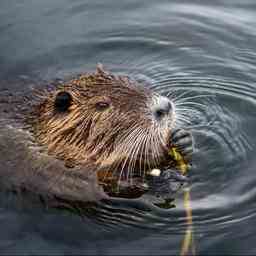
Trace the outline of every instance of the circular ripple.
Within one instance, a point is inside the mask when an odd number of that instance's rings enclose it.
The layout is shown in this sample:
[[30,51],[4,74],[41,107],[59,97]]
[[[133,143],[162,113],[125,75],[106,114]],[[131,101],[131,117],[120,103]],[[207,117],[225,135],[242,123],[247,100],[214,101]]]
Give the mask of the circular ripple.
[[[205,232],[220,231],[231,225],[238,224],[255,216],[253,208],[255,204],[254,199],[256,195],[256,190],[251,188],[253,183],[248,172],[244,175],[243,170],[250,171],[247,166],[253,159],[252,153],[256,143],[252,130],[248,129],[254,121],[249,119],[247,110],[256,107],[255,89],[250,84],[233,82],[215,77],[205,78],[194,76],[174,76],[154,75],[151,69],[151,76],[133,73],[134,78],[146,83],[159,93],[166,95],[176,102],[182,101],[187,109],[191,110],[190,118],[191,122],[180,124],[191,130],[194,135],[196,144],[196,151],[194,157],[194,167],[190,174],[193,215],[193,222],[198,232]],[[176,201],[176,208],[168,210],[160,209],[140,200],[131,200],[115,199],[110,202],[104,202],[97,209],[97,221],[110,230],[132,227],[165,233],[180,234],[186,232],[186,216],[183,204],[182,191]],[[238,110],[232,106],[239,104]]]
[[[192,3],[184,1],[148,1],[140,5],[133,3],[140,11],[132,6],[121,7],[116,2],[114,6],[121,9],[113,12],[112,6],[103,4],[107,8],[104,17],[108,22],[102,22],[102,14],[95,20],[95,10],[99,10],[98,1],[90,3],[92,12],[88,12],[88,6],[77,4],[70,6],[64,5],[47,13],[47,19],[42,19],[42,12],[35,16],[36,22],[31,22],[32,37],[27,41],[28,32],[24,35],[23,27],[18,24],[8,31],[9,35],[17,35],[10,40],[19,44],[8,48],[9,40],[4,41],[2,49],[7,50],[6,58],[12,57],[9,64],[5,68],[12,75],[27,72],[33,75],[45,78],[82,71],[92,69],[98,61],[102,62],[112,71],[128,74],[162,94],[166,95],[176,102],[180,118],[180,125],[191,129],[195,137],[196,149],[193,161],[194,167],[190,174],[190,180],[194,226],[198,232],[210,232],[226,230],[232,226],[245,223],[255,217],[256,192],[255,187],[256,180],[254,167],[256,163],[254,158],[256,147],[255,128],[256,94],[255,85],[256,77],[255,68],[256,64],[255,51],[255,18],[254,3],[249,0],[244,3],[240,1],[218,1],[214,4],[210,1],[196,1]],[[182,192],[176,199],[176,209],[162,210],[139,200],[116,200],[102,203],[97,209],[96,219],[108,229],[134,227],[157,230],[171,234],[184,232],[186,228],[186,218],[183,205]],[[58,23],[52,22],[59,10],[67,18]],[[14,58],[13,49],[17,51],[19,59]],[[112,18],[108,21],[107,16],[109,9]],[[43,23],[47,29],[38,26]],[[20,47],[21,42],[28,47]],[[62,36],[56,37],[56,32]],[[27,57],[22,61],[22,55]],[[248,232],[242,232],[245,237]]]

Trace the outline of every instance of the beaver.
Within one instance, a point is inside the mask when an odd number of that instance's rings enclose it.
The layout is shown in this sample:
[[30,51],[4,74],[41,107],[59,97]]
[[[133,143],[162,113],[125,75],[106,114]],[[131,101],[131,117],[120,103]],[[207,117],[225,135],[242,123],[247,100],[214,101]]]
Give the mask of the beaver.
[[[170,183],[170,167],[170,157],[167,152],[171,145],[175,145],[185,158],[190,159],[193,151],[192,137],[190,132],[176,126],[176,115],[174,102],[170,99],[157,93],[124,75],[114,75],[103,69],[102,65],[98,65],[95,73],[86,73],[78,76],[68,81],[62,81],[42,89],[37,89],[32,94],[22,98],[21,104],[17,95],[11,95],[10,98],[15,98],[18,103],[12,102],[18,108],[9,110],[10,103],[6,111],[6,104],[0,104],[2,114],[0,125],[2,137],[0,141],[1,155],[5,164],[5,173],[0,177],[13,187],[19,187],[41,194],[53,195],[57,197],[74,200],[86,200],[96,195],[97,199],[106,196],[108,182],[115,180],[120,187],[132,188],[135,183],[137,188],[144,184],[148,171],[157,168],[165,170],[157,179],[158,188],[169,191]],[[15,158],[22,159],[16,166],[24,166],[17,171],[11,163],[15,161],[8,152],[10,143],[21,155]],[[24,138],[22,144],[18,134],[21,133]],[[27,162],[32,164],[31,168],[24,167]],[[7,119],[15,120],[11,124],[7,123]],[[13,112],[7,116],[6,112]],[[155,188],[146,187],[146,190]]]

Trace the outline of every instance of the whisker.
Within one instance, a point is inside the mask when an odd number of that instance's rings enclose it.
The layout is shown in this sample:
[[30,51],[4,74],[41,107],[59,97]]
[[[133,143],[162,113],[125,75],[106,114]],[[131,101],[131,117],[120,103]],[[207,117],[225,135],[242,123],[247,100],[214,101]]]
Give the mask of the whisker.
[[188,100],[200,98],[206,98],[213,97],[213,95],[207,94],[203,95],[199,95],[187,97],[180,99],[178,103],[181,102],[186,102],[186,100]]
[[160,159],[160,154],[159,149],[161,145],[160,132],[160,131],[158,128],[155,133],[156,134],[158,135],[156,136],[157,135],[153,136],[155,143],[154,141],[156,156],[156,167],[158,167],[161,157]]
[[151,127],[149,131],[149,143],[151,150],[152,154],[151,152],[152,157],[150,158],[152,158],[153,166],[157,166],[156,159],[155,160],[156,154],[156,150],[155,148],[156,146],[154,142],[155,142],[154,138],[155,138],[152,133],[153,127]]
[[[146,170],[145,161],[146,163],[146,155],[145,157],[146,148],[147,138],[148,140],[146,132],[144,132],[143,137],[144,135],[143,139],[141,152],[140,157],[140,167],[141,169],[141,164],[143,153],[144,155],[143,169],[143,173],[142,177],[143,181],[145,180]],[[140,174],[141,176],[141,172],[140,170]]]
[[185,108],[181,108],[176,110],[177,115],[183,115],[189,117],[191,117],[191,114],[197,116],[195,115],[200,115],[201,112],[197,111],[199,110],[194,110]]
[[[137,132],[136,137],[134,148],[134,149],[131,154],[129,159],[130,159],[128,166],[128,180],[132,182],[132,176],[134,169],[135,171],[136,158],[139,150],[140,148],[141,138],[140,134],[141,135],[142,130],[140,127],[138,130],[138,134]],[[131,180],[130,177],[130,171],[131,173]],[[131,170],[130,168],[131,166]]]
[[[174,102],[178,102],[180,99],[181,98],[185,96],[186,95],[192,93],[190,91],[186,91],[178,95],[172,99]],[[169,97],[171,93],[176,93],[173,91],[169,93],[168,92],[167,97]]]
[[[148,158],[149,152],[149,141],[150,143],[149,139],[146,140],[145,155],[145,163],[149,169],[153,169],[151,167],[151,164]],[[147,134],[148,136],[148,132],[147,130]],[[147,173],[143,174],[146,175],[146,174]]]
[[[197,129],[202,128],[204,128],[212,126],[212,124],[215,122],[210,121],[204,124],[192,125],[188,125],[187,127],[188,129],[192,129],[197,128]],[[196,130],[195,131],[196,133]]]
[[177,106],[181,106],[186,105],[184,106],[189,105],[193,105],[198,106],[203,108],[207,108],[209,106],[200,103],[194,102],[185,102],[183,103],[178,103],[174,104]]
[[[123,141],[121,140],[128,141],[126,142],[124,147],[119,146],[119,147],[115,149],[114,155],[124,155],[126,156],[124,160],[124,162],[126,162],[129,156],[129,148],[128,146],[133,143],[133,135],[136,131],[139,126],[139,124],[132,126],[126,132],[119,140],[119,145],[123,145],[122,143]],[[120,182],[120,178],[121,179],[124,166],[120,169],[122,170],[116,169],[119,168],[119,165],[123,159],[122,157],[119,157],[118,161],[114,164],[115,168],[113,174],[114,176],[117,170],[120,171],[119,178],[118,182]],[[126,135],[126,139],[125,137]]]
[[190,125],[191,124],[191,120],[188,119],[183,117],[179,117],[179,119],[178,117],[176,122],[178,127],[179,125],[179,128],[181,124],[182,126],[184,123]]
[[[134,135],[136,135],[138,128],[137,128],[126,138],[129,138],[128,142],[127,144],[125,141],[126,149],[131,143],[130,149],[129,146],[127,151],[127,148],[126,151],[127,154],[123,163],[122,166],[120,174],[118,181],[118,185],[119,184],[122,176],[122,173],[124,169],[127,164],[127,162],[129,159],[130,155],[134,148],[136,144],[135,143],[136,139],[139,139]],[[126,174],[127,178],[128,180],[129,178]],[[128,176],[129,174],[129,169],[128,171]],[[135,138],[135,142],[134,140]],[[131,137],[131,140],[130,138]]]

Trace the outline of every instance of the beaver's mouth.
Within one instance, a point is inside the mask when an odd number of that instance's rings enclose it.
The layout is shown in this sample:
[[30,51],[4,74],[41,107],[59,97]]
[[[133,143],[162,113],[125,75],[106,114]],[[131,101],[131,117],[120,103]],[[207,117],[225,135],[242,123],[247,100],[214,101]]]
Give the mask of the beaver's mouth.
[[[129,166],[124,166],[123,171],[124,172],[124,177],[129,178],[140,176],[146,177],[153,169],[158,169],[162,170],[168,168],[171,164],[172,159],[171,159],[169,155],[168,156],[164,156],[158,161],[152,158],[145,162],[141,164],[141,163],[137,161],[133,169],[129,168]],[[125,175],[132,171],[132,175],[129,176]]]
[[114,168],[114,166],[109,169],[105,172],[98,173],[99,182],[103,187],[104,191],[110,196],[116,197],[135,198],[139,197],[147,191],[148,191],[147,178],[154,176],[159,176],[162,170],[168,167],[168,165],[171,165],[171,161],[170,156],[166,157],[162,157],[161,161],[156,162],[155,158],[148,159],[144,163],[139,159],[134,160],[134,164],[132,165],[122,162],[120,166]]
[[[169,145],[170,137],[170,130],[164,132],[167,133],[160,139],[156,137],[155,139],[150,138],[149,142],[145,142],[139,147],[135,147],[132,151],[124,142],[120,147],[120,144],[108,156],[107,158],[102,161],[102,159],[99,160],[100,165],[100,169],[104,172],[108,172],[108,176],[119,180],[123,180],[130,181],[135,177],[139,177],[143,178],[154,169],[158,169],[162,170],[168,168],[172,163],[172,159],[169,153],[169,149],[171,145]],[[126,154],[127,151],[130,154]],[[144,146],[149,145],[151,146]]]
[[171,157],[167,153],[163,152],[161,156],[162,157],[155,158],[155,156],[151,155],[144,156],[140,158],[134,159],[129,158],[125,158],[117,164],[113,164],[109,166],[108,167],[109,173],[111,173],[111,176],[116,178],[120,180],[124,180],[129,181],[136,177],[140,177],[143,178],[147,176],[153,169],[158,169],[162,170],[167,168],[171,165],[172,161]]

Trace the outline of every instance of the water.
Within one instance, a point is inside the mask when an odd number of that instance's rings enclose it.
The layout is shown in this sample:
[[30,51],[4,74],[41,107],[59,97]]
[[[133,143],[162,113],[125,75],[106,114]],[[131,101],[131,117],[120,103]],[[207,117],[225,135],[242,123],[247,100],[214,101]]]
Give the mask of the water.
[[[194,125],[201,125],[193,129],[196,145],[196,151],[194,157],[194,167],[190,174],[190,182],[194,237],[197,254],[256,254],[254,226],[256,222],[255,158],[256,142],[255,133],[256,83],[256,4],[254,0],[184,1],[78,1],[12,1],[2,0],[0,6],[0,88],[7,88],[12,91],[26,91],[33,85],[85,71],[94,70],[96,63],[100,62],[113,72],[124,73],[150,84],[161,93],[180,95],[185,92],[184,97],[191,97],[189,105],[198,113],[191,117]],[[181,191],[176,200],[176,209],[162,210],[136,201],[122,200],[109,204],[104,204],[98,213],[82,219],[78,216],[62,212],[35,207],[27,209],[17,207],[5,206],[0,207],[0,253],[23,253],[28,254],[59,253],[108,254],[179,254],[186,229],[186,217],[183,205],[183,192]],[[1,201],[7,201],[6,196],[1,196]],[[208,97],[196,97],[201,95]]]

